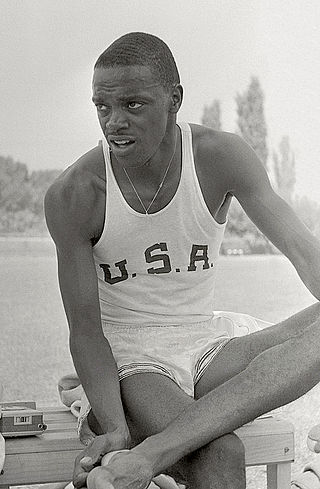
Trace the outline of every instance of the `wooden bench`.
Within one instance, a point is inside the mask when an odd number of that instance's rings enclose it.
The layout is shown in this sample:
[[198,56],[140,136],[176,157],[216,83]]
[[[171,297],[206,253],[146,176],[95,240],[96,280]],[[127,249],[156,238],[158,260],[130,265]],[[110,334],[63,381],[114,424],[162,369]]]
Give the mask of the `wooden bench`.
[[[72,477],[74,461],[77,455],[83,448],[77,437],[76,430],[76,419],[67,408],[60,407],[44,408],[44,420],[48,427],[44,434],[37,436],[6,439],[6,458],[3,473],[0,477],[0,488],[6,488],[11,485],[20,485],[70,481]],[[267,465],[267,489],[290,489],[291,465],[294,459],[294,437],[292,424],[272,417],[260,419],[239,429],[237,433],[245,445],[246,457],[246,465],[250,466],[257,465]]]

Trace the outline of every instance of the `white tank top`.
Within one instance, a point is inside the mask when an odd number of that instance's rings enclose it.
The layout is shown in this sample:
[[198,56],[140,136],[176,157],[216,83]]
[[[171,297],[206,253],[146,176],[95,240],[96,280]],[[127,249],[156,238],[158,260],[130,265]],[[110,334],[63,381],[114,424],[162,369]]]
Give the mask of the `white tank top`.
[[208,320],[213,314],[213,309],[215,269],[226,224],[218,224],[208,210],[201,191],[195,169],[192,146],[192,136],[190,126],[186,123],[180,123],[182,138],[182,167],[180,180],[176,193],[170,202],[158,212],[148,215],[136,212],[125,200],[116,181],[111,164],[108,144],[104,139],[102,143],[106,170],[106,203],[104,228],[101,236],[93,251],[97,272],[102,322],[122,325],[161,325],[190,323]]

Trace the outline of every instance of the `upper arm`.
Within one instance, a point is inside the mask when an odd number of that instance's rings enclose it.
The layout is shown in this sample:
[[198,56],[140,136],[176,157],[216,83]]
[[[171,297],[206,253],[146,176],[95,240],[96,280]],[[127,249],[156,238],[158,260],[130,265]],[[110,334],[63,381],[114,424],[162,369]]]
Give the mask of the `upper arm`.
[[227,153],[230,191],[238,200],[248,216],[270,241],[296,265],[307,256],[308,252],[313,250],[316,240],[307,228],[300,220],[292,209],[272,188],[266,171],[254,151],[243,141],[237,137],[233,137]]
[[92,240],[94,233],[92,226],[92,214],[96,201],[96,194],[90,182],[82,184],[67,178],[54,183],[47,193],[45,199],[45,212],[48,229],[56,245],[58,264],[58,272],[60,289],[71,332],[77,327],[77,332],[81,330],[85,333],[93,332],[95,327],[100,333],[100,313],[97,278],[92,249]]

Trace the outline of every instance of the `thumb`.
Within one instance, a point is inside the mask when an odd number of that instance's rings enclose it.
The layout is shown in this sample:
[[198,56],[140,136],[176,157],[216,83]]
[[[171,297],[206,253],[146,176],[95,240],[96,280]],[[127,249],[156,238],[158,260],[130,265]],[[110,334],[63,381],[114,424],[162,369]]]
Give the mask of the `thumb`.
[[93,458],[90,456],[84,456],[80,461],[80,463],[81,467],[87,471],[91,469],[95,463]]
[[106,448],[105,443],[102,443],[103,440],[100,438],[96,438],[86,450],[84,456],[80,461],[80,465],[84,470],[88,471],[90,470],[101,462],[101,459],[106,452]]

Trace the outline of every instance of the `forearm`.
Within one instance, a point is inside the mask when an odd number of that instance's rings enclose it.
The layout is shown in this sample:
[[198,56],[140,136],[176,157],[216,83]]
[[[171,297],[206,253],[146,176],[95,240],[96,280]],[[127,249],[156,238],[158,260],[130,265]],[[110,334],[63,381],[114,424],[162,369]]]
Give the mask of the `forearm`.
[[79,377],[93,410],[94,414],[104,433],[116,430],[128,431],[122,404],[121,399],[117,368],[108,342],[104,337],[98,338],[94,335],[90,337],[86,335],[76,334],[70,335],[70,349],[74,364]]
[[[304,335],[303,340],[297,336],[280,345],[265,351],[253,360],[245,370],[202,398],[193,403],[160,433],[150,437],[132,450],[147,459],[155,475],[163,471],[183,457],[217,438],[234,430],[264,413],[289,402],[305,393],[319,381],[319,363],[318,356],[319,332],[310,327]],[[311,345],[307,351],[306,345]]]

